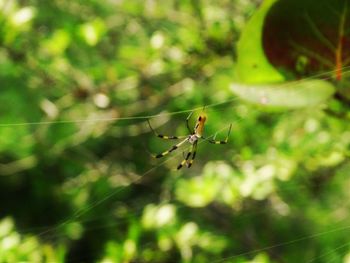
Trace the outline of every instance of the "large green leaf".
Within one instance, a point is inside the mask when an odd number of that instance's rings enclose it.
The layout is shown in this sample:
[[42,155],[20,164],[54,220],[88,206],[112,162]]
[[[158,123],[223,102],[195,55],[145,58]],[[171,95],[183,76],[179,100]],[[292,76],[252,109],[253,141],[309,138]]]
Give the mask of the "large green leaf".
[[350,0],[281,0],[272,6],[266,16],[263,32],[263,46],[266,54],[270,62],[276,67],[286,72],[291,73],[298,78],[323,73],[326,71],[337,80],[342,80],[344,67],[350,64]]
[[269,63],[264,53],[262,46],[262,30],[265,16],[272,4],[276,2],[276,0],[266,0],[246,25],[237,45],[237,52],[238,56],[236,68],[236,73],[239,81],[246,83],[270,83],[283,81],[284,77]]
[[335,88],[330,82],[322,80],[307,80],[309,81],[293,82],[282,84],[261,85],[257,84],[256,85],[238,84],[231,84],[231,90],[241,98],[252,103],[270,107],[287,108],[299,108],[317,105],[327,100],[334,92]]

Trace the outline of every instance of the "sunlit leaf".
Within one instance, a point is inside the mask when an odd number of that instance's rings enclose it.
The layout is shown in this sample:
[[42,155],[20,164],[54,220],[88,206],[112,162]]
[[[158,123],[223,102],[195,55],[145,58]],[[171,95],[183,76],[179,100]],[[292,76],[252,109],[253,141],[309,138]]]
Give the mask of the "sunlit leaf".
[[236,69],[237,76],[239,81],[245,83],[270,83],[283,81],[284,77],[272,66],[271,66],[266,57],[262,45],[262,30],[265,16],[270,7],[277,0],[266,0],[263,4],[250,20],[244,29],[237,45],[237,51],[238,57]]
[[80,29],[80,33],[81,35],[88,45],[93,46],[95,46],[100,40],[106,29],[105,30],[105,26],[104,22],[99,19],[96,19],[91,22],[86,23],[81,26]]
[[71,39],[70,40],[70,35],[64,30],[58,30],[54,32],[53,36],[44,42],[43,43],[43,47],[50,53],[55,55],[59,55],[63,53],[65,51],[69,44]]
[[35,14],[35,8],[31,7],[24,7],[16,12],[12,15],[11,20],[12,24],[16,27],[19,27],[24,26],[24,25],[32,20]]
[[277,85],[278,84],[264,85],[258,85],[236,84],[238,83],[231,84],[231,90],[239,97],[249,102],[263,106],[283,108],[301,108],[314,106],[324,102],[331,97],[335,89],[333,85],[329,82],[321,80],[308,80],[310,81],[294,82]]

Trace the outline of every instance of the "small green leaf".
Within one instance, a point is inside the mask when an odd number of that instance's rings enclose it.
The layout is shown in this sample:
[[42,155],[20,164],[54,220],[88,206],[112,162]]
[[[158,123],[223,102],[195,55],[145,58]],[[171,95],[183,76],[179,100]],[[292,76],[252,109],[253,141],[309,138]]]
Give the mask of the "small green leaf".
[[278,85],[277,84],[263,85],[253,85],[239,84],[235,83],[231,84],[231,89],[236,95],[242,99],[252,103],[262,105],[262,106],[284,108],[300,108],[314,106],[319,104],[325,101],[331,97],[335,90],[335,87],[329,82],[321,80],[309,80],[300,82],[297,81]]
[[237,76],[240,82],[247,83],[272,83],[284,81],[284,78],[268,61],[265,55],[262,44],[262,30],[265,16],[269,10],[270,6],[276,2],[276,0],[266,0],[244,28],[240,39],[237,45],[237,52],[238,56],[236,70]]

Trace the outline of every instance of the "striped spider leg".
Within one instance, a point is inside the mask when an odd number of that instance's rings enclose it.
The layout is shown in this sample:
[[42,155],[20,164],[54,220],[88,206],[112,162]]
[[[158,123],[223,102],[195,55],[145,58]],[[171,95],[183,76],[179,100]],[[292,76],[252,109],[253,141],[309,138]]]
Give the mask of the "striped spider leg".
[[[184,140],[177,144],[172,146],[170,149],[162,153],[158,154],[153,157],[158,158],[159,158],[163,157],[168,154],[180,147],[183,144],[188,141],[189,136],[188,135],[182,136],[171,136],[159,134],[153,129],[149,121],[150,120],[147,120],[150,128],[157,137],[168,140],[169,139],[183,139]],[[186,120],[187,126],[189,129],[189,125],[188,123],[190,118],[192,114],[192,111],[191,114],[188,116]],[[184,138],[187,138],[185,139]]]
[[183,136],[171,136],[159,134],[153,129],[148,119],[147,121],[149,126],[153,133],[158,137],[162,139],[168,140],[169,139],[181,139],[189,137],[187,135]]
[[[153,133],[158,137],[164,139],[180,139],[188,137],[188,135],[182,136],[170,136],[159,134],[153,129],[148,119],[147,120],[148,124]],[[193,130],[192,132],[189,125],[189,121],[193,113],[194,112],[191,112],[186,119],[186,125],[190,133],[190,134],[194,134]]]
[[232,124],[230,124],[228,133],[225,139],[226,140],[220,141],[222,140],[215,140],[216,138],[217,133],[215,134],[213,139],[209,140],[210,143],[215,144],[226,144],[228,141],[228,139],[230,135],[232,127]]
[[[148,122],[149,125],[151,129],[157,137],[164,139],[181,139],[185,138],[184,140],[173,146],[168,150],[162,153],[155,155],[155,158],[159,158],[163,157],[179,148],[182,145],[187,142],[191,143],[191,148],[187,154],[177,168],[178,170],[180,169],[185,165],[189,168],[192,164],[194,160],[196,155],[196,151],[198,140],[202,137],[202,133],[206,119],[207,118],[203,115],[199,116],[195,126],[193,130],[191,130],[189,123],[189,121],[193,113],[194,112],[191,112],[186,119],[186,126],[190,133],[190,135],[184,136],[171,136],[159,134],[153,129],[149,121]],[[193,159],[189,160],[191,156],[192,154],[192,158]]]
[[[195,141],[191,146],[191,148],[189,152],[187,153],[186,158],[184,155],[184,158],[182,162],[178,165],[177,170],[181,169],[186,163],[187,168],[190,168],[196,155],[196,150],[198,141]],[[189,160],[191,154],[192,156],[191,160]]]
[[[181,169],[185,164],[189,168],[191,167],[195,158],[196,154],[197,147],[198,141],[202,136],[204,128],[204,125],[206,121],[206,116],[202,113],[198,118],[194,128],[192,134],[188,136],[188,140],[191,145],[191,148],[187,155],[179,165],[178,164],[177,170]],[[191,154],[192,156],[191,160],[189,160]],[[188,120],[191,115],[190,115],[187,120]]]
[[[177,170],[181,169],[185,164],[189,169],[193,163],[196,156],[197,147],[199,139],[204,139],[203,134],[204,129],[204,125],[206,121],[206,116],[203,114],[200,115],[197,120],[195,126],[192,131],[189,125],[189,121],[191,117],[193,112],[191,112],[186,120],[186,125],[191,135],[181,136],[171,136],[158,134],[152,127],[149,121],[148,122],[151,129],[157,137],[164,139],[185,139],[178,143],[179,144],[174,145],[168,150],[162,153],[155,155],[155,158],[159,158],[163,157],[179,148],[182,145],[187,142],[191,143],[191,147],[185,156],[184,154],[182,162],[178,165]],[[226,138],[222,141],[216,141],[216,133],[213,139],[207,140],[211,143],[216,144],[226,144],[228,141],[232,126],[231,124]]]
[[[200,138],[204,138],[202,135],[203,130],[204,126],[204,122],[206,121],[206,117],[204,116],[199,116],[197,123],[194,130],[194,135],[190,136],[189,138],[189,142],[192,143],[191,149],[190,150],[187,154],[187,155],[179,165],[177,168],[178,170],[182,168],[185,164],[189,168],[191,167],[195,158],[198,141]],[[226,144],[230,135],[232,127],[232,124],[230,124],[228,133],[225,139],[225,140],[222,141],[218,140],[220,141],[215,140],[217,134],[215,134],[213,139],[209,140],[210,143],[217,144]],[[192,158],[189,162],[189,159],[192,154]]]

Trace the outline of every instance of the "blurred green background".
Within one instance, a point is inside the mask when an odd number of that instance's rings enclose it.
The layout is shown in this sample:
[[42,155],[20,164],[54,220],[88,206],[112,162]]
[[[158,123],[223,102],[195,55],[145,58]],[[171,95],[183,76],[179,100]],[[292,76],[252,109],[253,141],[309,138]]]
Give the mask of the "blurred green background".
[[[282,262],[350,262],[350,231],[349,208],[350,188],[348,155],[350,142],[349,122],[326,114],[318,107],[283,112],[267,111],[240,101],[230,92],[229,84],[235,80],[236,45],[245,24],[261,2],[257,0],[144,0],[85,0],[0,0],[0,262]],[[117,117],[132,117],[162,114],[150,120],[158,132],[171,135],[187,134],[185,123],[188,112],[170,115],[165,113],[189,110],[215,103],[222,103],[205,109],[208,119],[205,129],[206,136],[217,134],[217,139],[225,137],[229,123],[234,124],[228,145],[200,143],[193,168],[174,171],[182,157],[182,149],[165,159],[153,159],[149,153],[163,152],[175,142],[158,139],[150,130],[145,118],[121,120]]]

